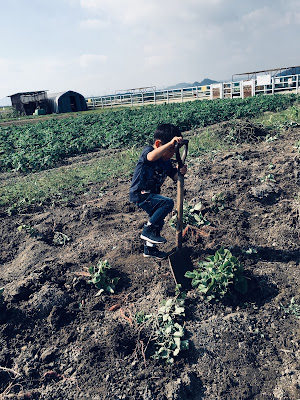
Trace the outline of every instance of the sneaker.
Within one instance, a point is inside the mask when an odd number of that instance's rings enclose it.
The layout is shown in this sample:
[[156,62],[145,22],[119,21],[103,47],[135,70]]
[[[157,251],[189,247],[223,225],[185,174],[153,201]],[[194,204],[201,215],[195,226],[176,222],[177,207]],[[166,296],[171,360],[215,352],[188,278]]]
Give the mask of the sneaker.
[[166,259],[168,255],[167,254],[167,253],[158,250],[157,247],[152,247],[144,245],[144,251],[143,256],[146,257],[152,257],[156,259],[161,260]]
[[144,227],[141,235],[141,239],[145,240],[151,242],[149,243],[158,244],[165,243],[166,241],[166,239],[156,234],[156,227],[152,225],[144,225]]

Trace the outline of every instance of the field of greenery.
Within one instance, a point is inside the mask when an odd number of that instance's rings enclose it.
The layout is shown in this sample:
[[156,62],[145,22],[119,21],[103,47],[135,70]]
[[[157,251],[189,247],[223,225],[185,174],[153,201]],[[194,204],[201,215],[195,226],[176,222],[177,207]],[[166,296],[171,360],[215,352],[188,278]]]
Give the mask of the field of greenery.
[[297,101],[298,96],[294,94],[287,95],[261,96],[244,99],[231,99],[195,101],[182,104],[173,104],[154,106],[149,106],[136,109],[125,109],[100,113],[78,114],[78,116],[61,119],[52,119],[34,124],[4,126],[0,127],[0,171],[20,171],[24,173],[39,171],[55,167],[62,160],[71,156],[91,152],[99,149],[114,148],[127,148],[133,146],[141,146],[150,141],[153,133],[159,123],[172,123],[176,125],[183,131],[206,126],[223,121],[245,117],[249,118],[257,116],[266,111],[279,111],[287,108]]
[[[200,157],[205,154],[218,151],[234,144],[230,142],[221,129],[217,132],[210,124],[223,119],[230,119],[234,131],[235,120],[239,124],[238,117],[250,117],[251,121],[262,126],[269,131],[277,132],[275,136],[293,124],[299,125],[300,119],[299,96],[291,95],[278,95],[276,96],[262,96],[241,100],[199,101],[187,103],[145,107],[138,109],[129,109],[97,113],[89,112],[66,118],[49,120],[40,123],[17,126],[0,127],[0,171],[2,175],[0,190],[0,206],[4,206],[9,214],[16,213],[32,205],[45,204],[71,200],[79,194],[87,192],[96,183],[102,183],[103,189],[112,178],[127,178],[131,175],[142,148],[146,142],[150,142],[153,131],[160,122],[169,122],[177,124],[184,130],[200,127],[206,127],[189,136],[189,159]],[[114,154],[108,153],[99,158],[90,159],[90,162],[71,165],[63,165],[59,168],[52,168],[61,164],[64,159],[73,155],[88,153],[102,148],[121,148]],[[276,138],[271,133],[268,141]],[[6,173],[19,170],[17,174]],[[193,116],[189,122],[188,115]]]

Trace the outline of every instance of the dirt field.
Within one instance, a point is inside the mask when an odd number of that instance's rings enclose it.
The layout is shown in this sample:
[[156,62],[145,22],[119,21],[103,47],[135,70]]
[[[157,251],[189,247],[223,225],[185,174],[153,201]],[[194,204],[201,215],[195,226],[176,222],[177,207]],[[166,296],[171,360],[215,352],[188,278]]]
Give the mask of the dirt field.
[[[139,400],[247,400],[300,400],[299,318],[287,311],[293,297],[300,304],[299,269],[300,156],[295,144],[300,138],[299,128],[272,142],[264,141],[241,145],[235,150],[191,161],[185,183],[185,197],[192,205],[201,201],[209,207],[213,194],[224,193],[225,209],[218,212],[207,211],[205,216],[210,223],[198,236],[185,235],[184,246],[190,250],[194,265],[224,245],[243,263],[249,286],[248,293],[210,304],[202,301],[195,290],[188,291],[186,307],[186,333],[190,343],[190,350],[182,351],[172,367],[151,359],[149,355],[148,337],[133,320],[136,312],[154,313],[162,300],[174,296],[174,285],[167,260],[159,264],[142,256],[142,241],[138,238],[146,216],[128,201],[129,180],[112,180],[104,190],[96,186],[88,193],[61,207],[37,208],[21,215],[9,216],[1,209],[0,286],[4,286],[4,299],[0,306],[0,399],[70,399],[112,400],[116,399]],[[87,278],[76,274],[101,260],[106,258],[113,268],[112,273],[120,278],[115,295],[95,296],[97,289],[87,282]],[[161,248],[169,251],[174,245],[176,232],[166,223],[163,233],[169,242]],[[71,239],[63,245],[54,244],[54,232],[61,232]],[[176,187],[170,180],[162,192],[175,199]],[[33,238],[26,229],[18,230],[21,225],[33,226],[38,234]]]

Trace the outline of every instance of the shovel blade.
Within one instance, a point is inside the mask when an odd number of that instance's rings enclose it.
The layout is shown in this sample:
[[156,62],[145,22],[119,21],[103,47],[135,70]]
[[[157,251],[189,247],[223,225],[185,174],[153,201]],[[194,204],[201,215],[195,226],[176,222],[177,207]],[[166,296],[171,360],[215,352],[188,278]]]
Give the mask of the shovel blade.
[[169,255],[168,259],[172,274],[174,278],[176,284],[180,284],[183,289],[192,289],[191,283],[191,279],[187,278],[184,276],[187,271],[191,271],[194,269],[193,266],[190,255],[190,252],[188,248],[177,248],[174,252]]

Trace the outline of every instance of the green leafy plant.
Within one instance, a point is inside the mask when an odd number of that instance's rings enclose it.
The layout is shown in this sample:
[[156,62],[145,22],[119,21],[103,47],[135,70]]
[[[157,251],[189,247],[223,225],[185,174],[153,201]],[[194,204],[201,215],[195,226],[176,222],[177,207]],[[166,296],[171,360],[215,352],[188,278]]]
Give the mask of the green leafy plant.
[[[189,225],[189,226],[200,227],[204,225],[209,225],[210,223],[203,215],[201,211],[203,208],[203,206],[201,202],[198,203],[194,206],[189,205],[187,202],[184,202],[183,207],[183,217],[182,215],[183,228],[184,228]],[[169,224],[170,222],[171,227],[176,228],[178,215],[177,217],[177,214],[171,218]]]
[[87,282],[94,284],[99,291],[95,295],[98,296],[105,292],[109,294],[110,294],[114,293],[115,289],[116,286],[120,278],[119,277],[111,278],[108,275],[108,271],[112,268],[107,260],[101,261],[103,260],[100,260],[95,268],[95,266],[90,266],[88,270],[91,277],[91,279]]
[[4,290],[4,288],[0,288],[0,300],[2,298]]
[[26,224],[23,224],[17,227],[18,230],[20,233],[23,229],[24,230],[32,237],[36,237],[40,236],[40,235],[39,231],[35,228],[31,226]]
[[212,202],[212,206],[210,207],[213,211],[218,212],[224,209],[225,207],[224,193],[221,192],[213,196],[211,200]]
[[155,352],[152,356],[153,359],[159,360],[163,360],[170,364],[174,364],[174,357],[178,356],[181,350],[189,350],[189,341],[184,339],[185,331],[183,322],[183,318],[185,315],[185,308],[184,306],[186,294],[183,292],[173,298],[164,301],[162,306],[159,308],[158,313],[155,319],[156,320],[155,343]]
[[53,241],[54,244],[59,245],[64,245],[71,240],[69,237],[61,232],[56,231],[54,234]]
[[273,174],[269,174],[265,176],[260,178],[260,181],[263,182],[268,182],[266,181],[272,182],[276,182],[276,181]]
[[191,285],[198,290],[208,302],[216,298],[216,300],[223,297],[230,292],[230,288],[232,287],[241,293],[245,294],[247,291],[247,281],[243,274],[243,267],[236,257],[232,255],[230,251],[221,247],[213,256],[209,256],[205,261],[200,261],[198,264],[198,268],[193,271],[186,272],[185,276],[192,279]]
[[294,297],[292,297],[290,301],[290,303],[287,307],[283,306],[280,302],[280,305],[284,312],[291,315],[295,316],[298,319],[300,319],[300,304],[297,304]]

